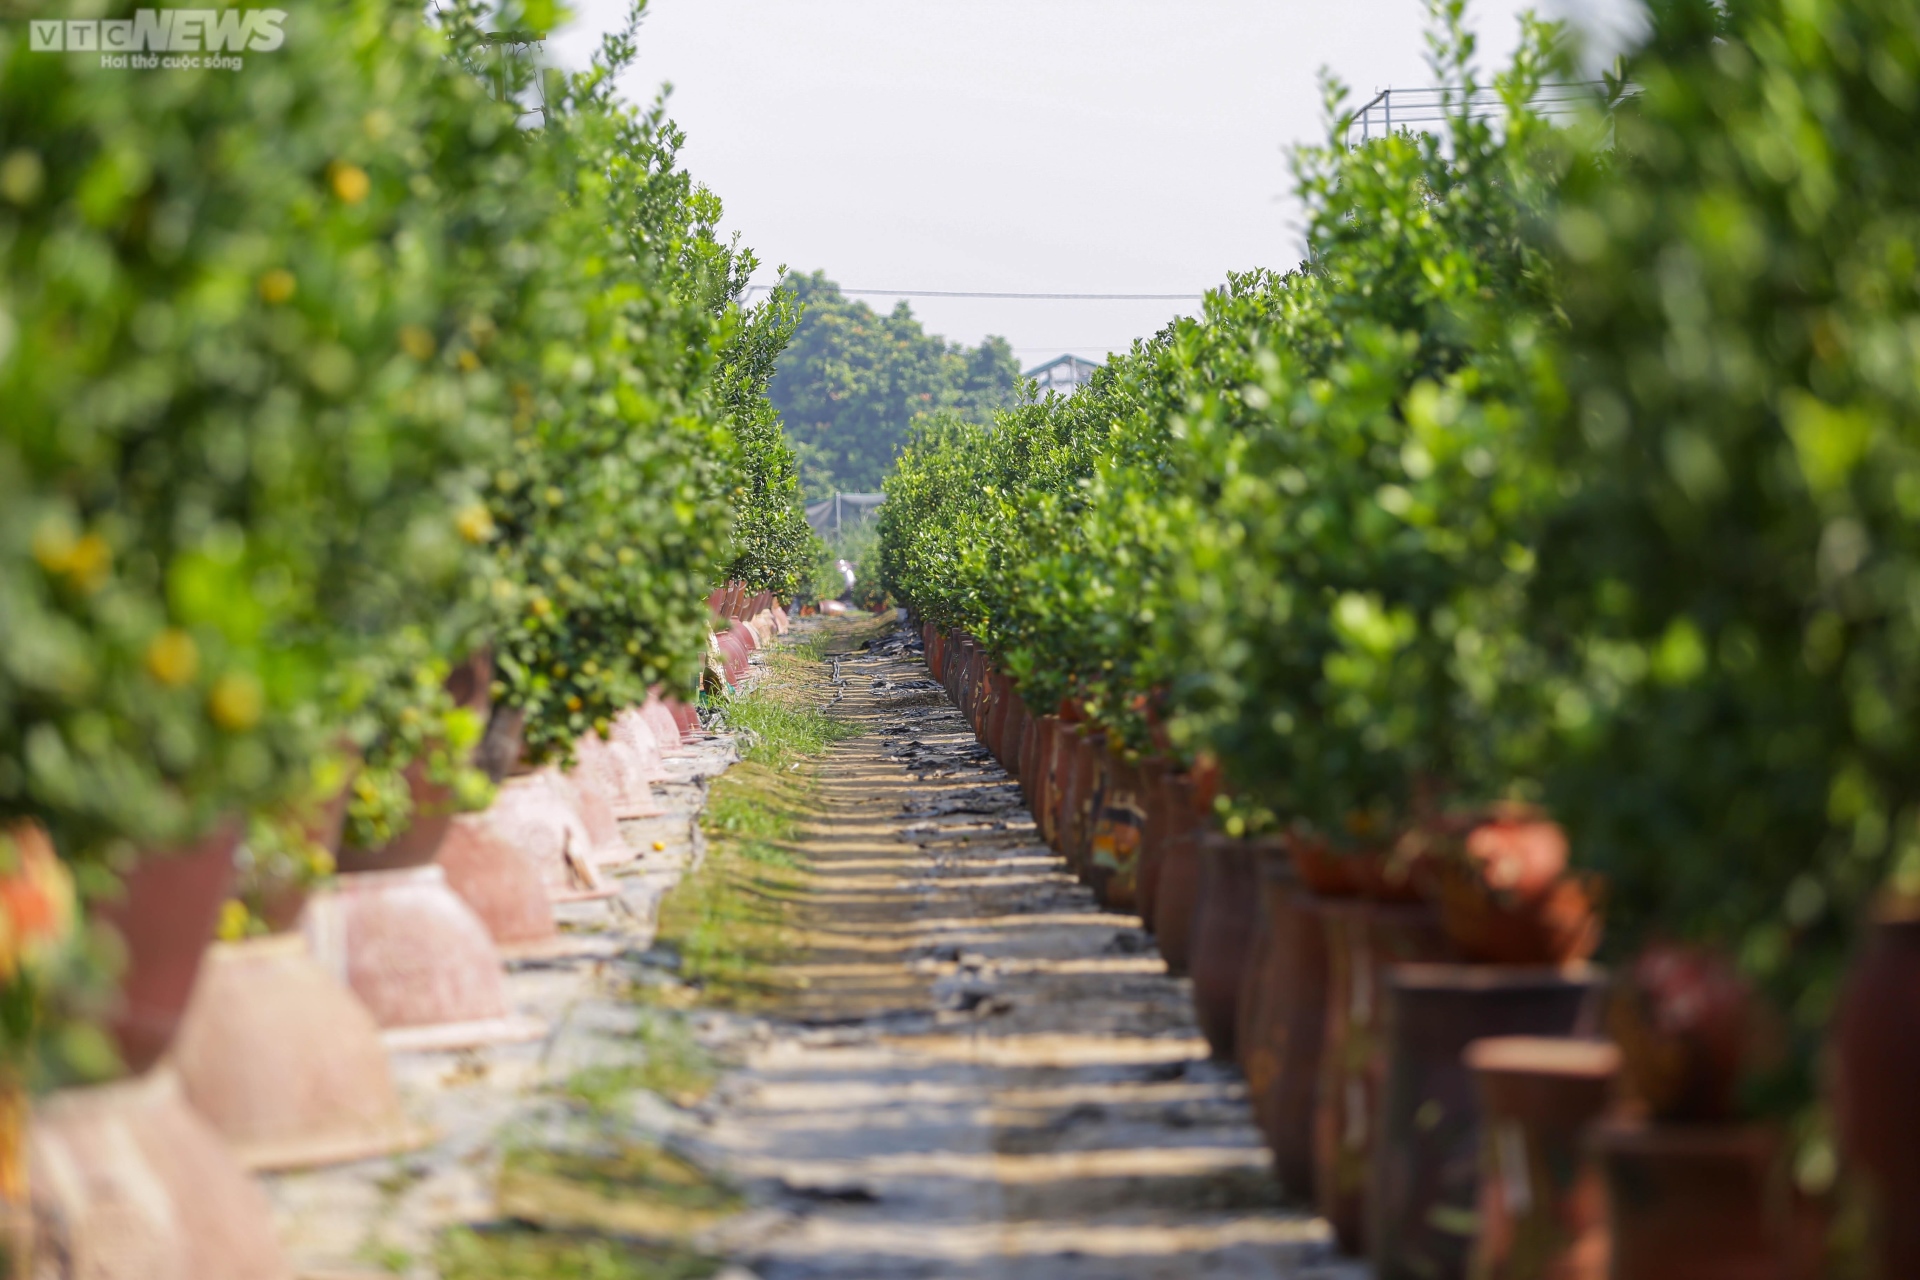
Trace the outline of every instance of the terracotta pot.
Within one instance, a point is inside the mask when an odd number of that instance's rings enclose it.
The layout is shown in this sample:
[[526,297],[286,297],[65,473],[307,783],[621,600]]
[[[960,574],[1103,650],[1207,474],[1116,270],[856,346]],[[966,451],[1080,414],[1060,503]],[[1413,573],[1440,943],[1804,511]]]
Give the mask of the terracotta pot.
[[1606,1280],[1609,1258],[1604,1181],[1585,1141],[1588,1130],[1603,1119],[1613,1100],[1620,1059],[1617,1047],[1604,1041],[1564,1038],[1503,1037],[1478,1040],[1469,1046],[1464,1059],[1475,1076],[1481,1112],[1478,1223],[1469,1273],[1477,1280]]
[[746,680],[750,666],[748,658],[749,653],[739,633],[729,630],[714,634],[712,642],[721,665],[726,682],[737,688]]
[[1020,737],[1017,753],[1018,767],[1016,777],[1022,796],[1037,827],[1039,820],[1039,789],[1036,785],[1041,736],[1043,725],[1042,719],[1033,714],[1031,709],[1022,700],[1019,704]]
[[567,798],[580,818],[589,838],[588,855],[602,868],[621,865],[639,858],[639,850],[628,844],[620,833],[616,812],[607,794],[597,786],[576,775],[556,774],[553,779],[556,790]]
[[1215,1057],[1230,1059],[1235,1055],[1237,1022],[1242,984],[1248,970],[1258,908],[1260,865],[1268,844],[1210,834],[1201,840],[1201,871],[1189,958],[1197,1021]]
[[314,961],[302,936],[290,935],[213,946],[208,955],[171,1058],[190,1104],[210,1122],[246,1166],[255,1170],[286,1169],[354,1161],[423,1145],[432,1135],[409,1122],[402,1110],[376,1023],[365,1008]]
[[1735,1116],[1739,1083],[1757,1037],[1757,1016],[1752,990],[1726,958],[1702,948],[1655,943],[1642,950],[1622,975],[1609,1010],[1609,1029],[1623,1051],[1623,1077],[1630,1094],[1644,1104],[1657,1121],[1718,1122]]
[[1169,818],[1159,857],[1160,869],[1155,895],[1153,930],[1161,953],[1172,973],[1183,974],[1189,971],[1196,906],[1199,899],[1201,866],[1200,842],[1211,828],[1201,814],[1196,794],[1185,778],[1169,778]]
[[1103,772],[1100,799],[1089,841],[1088,880],[1102,906],[1114,910],[1132,910],[1137,904],[1136,894],[1141,835],[1146,820],[1138,768],[1123,759],[1109,754],[1100,763]]
[[1313,1196],[1313,1121],[1326,1025],[1327,961],[1320,900],[1299,885],[1284,860],[1266,852],[1260,857],[1262,926],[1266,932],[1264,949],[1242,992],[1239,1050],[1253,1113],[1273,1155],[1277,1179],[1288,1196],[1310,1202]]
[[1332,1227],[1341,1248],[1354,1256],[1364,1254],[1367,1191],[1373,1156],[1377,1146],[1388,1061],[1384,1011],[1388,967],[1395,964],[1442,961],[1452,958],[1435,909],[1425,906],[1379,903],[1350,898],[1322,900],[1321,918],[1327,947],[1327,1017],[1314,1121],[1314,1184],[1317,1207]]
[[759,635],[747,620],[736,619],[729,624],[729,634],[733,635],[747,654],[751,654],[759,650],[761,644]]
[[996,757],[1014,781],[1019,780],[1020,752],[1026,723],[1023,707],[1014,690],[1011,680],[1003,678],[1001,697],[1000,722],[994,734],[998,748]]
[[108,1027],[130,1072],[143,1072],[157,1062],[172,1042],[190,998],[205,951],[215,937],[221,909],[234,883],[234,854],[243,826],[237,818],[225,821],[195,843],[178,850],[146,853],[123,878],[120,898],[92,906],[92,917],[112,927],[125,945],[126,963],[119,980],[119,1000]]
[[1601,941],[1598,883],[1593,877],[1569,873],[1567,839],[1558,824],[1535,819],[1515,818],[1486,822],[1467,833],[1461,856],[1437,858],[1430,865],[1447,934],[1465,958],[1493,963],[1553,965],[1589,959]]
[[162,1069],[119,1083],[54,1093],[35,1102],[29,1144],[36,1231],[36,1275],[91,1280],[292,1280],[293,1273],[277,1240],[271,1203],[213,1129],[187,1105],[173,1072]]
[[657,685],[649,690],[647,698],[638,712],[651,728],[657,746],[664,757],[685,754],[684,743],[700,731],[696,709],[676,698],[664,698]]
[[1054,817],[1057,799],[1057,789],[1055,780],[1056,760],[1061,724],[1058,716],[1043,716],[1035,720],[1031,765],[1025,781],[1028,803],[1042,841],[1054,848],[1058,848]]
[[1104,792],[1107,737],[1105,732],[1086,726],[1075,733],[1072,764],[1063,822],[1065,841],[1063,852],[1070,868],[1084,881],[1088,880],[1093,834]]
[[1303,888],[1321,897],[1340,898],[1356,896],[1359,891],[1358,879],[1347,859],[1335,854],[1330,848],[1324,838],[1315,833],[1302,829],[1288,832],[1286,838],[1296,874]]
[[386,844],[374,849],[342,848],[336,860],[341,872],[393,870],[426,865],[435,857],[456,813],[455,797],[451,786],[434,782],[429,776],[428,762],[423,758],[411,762],[403,772],[412,801],[413,811],[409,825]]
[[557,949],[561,942],[547,889],[533,860],[503,840],[478,815],[466,815],[456,821],[437,859],[449,886],[479,917],[502,956],[542,955]]
[[791,629],[791,621],[788,613],[784,606],[777,602],[771,606],[771,612],[778,635],[788,634]]
[[1166,782],[1174,767],[1165,757],[1154,756],[1143,761],[1139,770],[1143,818],[1138,869],[1136,876],[1136,908],[1147,928],[1153,929],[1155,898],[1158,887],[1161,862],[1161,845],[1167,825]]
[[483,922],[448,887],[444,873],[437,865],[403,870],[346,875],[310,903],[303,923],[307,938],[320,964],[354,991],[384,1030],[389,1048],[448,1049],[540,1037],[545,1027],[536,1020],[514,1016],[508,1006],[501,959]]
[[[601,740],[596,733],[590,731],[576,743],[576,764],[567,777],[580,790],[594,792],[603,800],[608,813],[615,822],[625,819],[657,816],[664,812],[654,800],[644,759],[622,740]],[[614,834],[618,840],[617,825]]]
[[[649,704],[623,709],[612,721],[612,740],[624,750],[629,769],[640,784],[648,787],[647,796],[651,804],[650,783],[667,780],[669,776],[664,763],[666,750],[679,747],[679,730],[663,705],[650,698]],[[649,716],[647,705],[658,709]]]
[[1795,1250],[1778,1135],[1764,1127],[1733,1125],[1659,1125],[1613,1120],[1591,1130],[1590,1140],[1605,1172],[1612,1255],[1610,1275],[1617,1280],[1786,1280]]
[[1879,1280],[1920,1276],[1920,916],[1884,913],[1875,921],[1868,941],[1850,977],[1838,1012],[1835,1041],[1834,1103],[1844,1151],[1864,1190]]
[[552,903],[610,897],[616,892],[603,878],[598,861],[592,856],[593,840],[561,780],[549,770],[511,779],[499,789],[494,803],[481,817],[481,821],[504,842],[532,860]]
[[1388,1066],[1367,1191],[1369,1255],[1379,1280],[1425,1280],[1466,1275],[1473,1233],[1461,1229],[1473,1220],[1478,1198],[1480,1119],[1477,1088],[1464,1056],[1470,1043],[1493,1035],[1568,1036],[1595,1034],[1600,1022],[1604,975],[1598,970],[1450,964],[1403,964],[1387,970],[1384,1039]]

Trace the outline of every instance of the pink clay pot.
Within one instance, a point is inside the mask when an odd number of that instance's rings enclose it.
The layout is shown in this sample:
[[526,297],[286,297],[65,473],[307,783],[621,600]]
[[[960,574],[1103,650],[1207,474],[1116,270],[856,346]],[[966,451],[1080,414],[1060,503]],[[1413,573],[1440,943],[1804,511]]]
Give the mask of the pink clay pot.
[[125,1082],[55,1093],[35,1101],[27,1142],[35,1222],[36,1273],[85,1280],[292,1280],[293,1273],[279,1245],[269,1200],[213,1129],[187,1105],[176,1077],[164,1068]]
[[703,732],[696,705],[676,696],[665,699],[666,706],[679,729],[682,742],[691,742],[699,738]]
[[299,1168],[365,1159],[423,1145],[432,1135],[409,1123],[402,1110],[375,1020],[361,1003],[317,964],[300,935],[284,935],[214,946],[208,954],[171,1058],[188,1099],[249,1169],[264,1170]]
[[777,602],[771,606],[771,615],[778,635],[786,635],[791,628],[791,622],[786,610]]
[[145,1071],[160,1059],[173,1039],[190,998],[205,951],[215,937],[221,909],[234,883],[234,854],[242,829],[238,819],[230,819],[185,849],[145,853],[123,880],[121,898],[93,907],[93,917],[113,927],[126,948],[126,965],[119,982],[119,1003],[108,1025],[125,1063],[132,1072]]
[[503,956],[543,955],[561,943],[547,889],[533,860],[502,840],[482,818],[467,814],[455,822],[437,860],[451,888],[479,917]]
[[426,865],[433,860],[456,812],[454,795],[451,786],[434,782],[428,775],[428,765],[425,759],[415,759],[404,771],[413,805],[412,820],[402,832],[384,845],[370,850],[343,848],[338,856],[338,868],[344,872],[390,870]]
[[697,713],[677,698],[663,699],[657,686],[649,690],[648,697],[638,711],[652,729],[657,745],[663,756],[685,754],[684,741],[699,731]]
[[508,1006],[501,959],[483,922],[449,887],[441,867],[343,875],[331,891],[310,901],[304,920],[306,935],[319,961],[353,990],[387,1034],[389,1048],[447,1049],[539,1037],[545,1028],[535,1020],[514,1017]]
[[623,864],[638,858],[639,851],[629,846],[620,834],[617,814],[607,794],[575,773],[570,775],[556,775],[555,784],[557,789],[568,798],[586,829],[589,839],[589,856],[603,867]]
[[642,707],[630,707],[620,712],[613,720],[612,740],[625,748],[633,768],[637,768],[643,781],[648,784],[667,780],[668,775],[664,764],[664,754],[669,747],[678,748],[678,730],[663,706],[659,706],[659,718],[665,720],[668,737],[664,740],[660,737],[661,729]]
[[555,774],[546,770],[508,780],[500,789],[493,804],[480,818],[491,832],[532,861],[552,903],[609,897],[615,892],[602,878],[592,854],[593,840]]
[[590,730],[576,745],[576,766],[568,775],[576,787],[597,792],[604,798],[615,820],[656,816],[663,812],[654,801],[643,760],[626,743],[615,739],[604,740]]

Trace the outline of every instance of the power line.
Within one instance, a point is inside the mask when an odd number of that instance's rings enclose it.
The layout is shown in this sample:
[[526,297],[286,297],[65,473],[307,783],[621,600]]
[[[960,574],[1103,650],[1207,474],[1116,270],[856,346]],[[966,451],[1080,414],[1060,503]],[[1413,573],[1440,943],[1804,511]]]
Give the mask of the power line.
[[[1205,294],[1093,293],[1046,293],[841,288],[839,292],[846,295],[939,298],[1019,300],[1133,301],[1201,301]],[[753,285],[748,288],[749,293],[770,291],[779,286]]]

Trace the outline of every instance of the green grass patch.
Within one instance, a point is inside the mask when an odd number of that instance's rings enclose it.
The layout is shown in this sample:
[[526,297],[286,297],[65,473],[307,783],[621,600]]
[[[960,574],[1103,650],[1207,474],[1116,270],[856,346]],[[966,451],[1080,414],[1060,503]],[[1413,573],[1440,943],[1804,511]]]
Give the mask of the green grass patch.
[[599,1116],[611,1116],[619,1110],[625,1096],[637,1090],[649,1091],[681,1107],[694,1106],[708,1094],[718,1078],[718,1063],[695,1040],[681,1019],[664,1011],[649,1011],[635,1037],[635,1045],[641,1056],[635,1061],[589,1067],[574,1073],[562,1087],[565,1094]]
[[443,1280],[705,1280],[720,1270],[723,1261],[677,1247],[649,1244],[570,1232],[549,1232],[519,1224],[493,1228],[461,1228],[443,1233],[436,1250],[436,1264]]

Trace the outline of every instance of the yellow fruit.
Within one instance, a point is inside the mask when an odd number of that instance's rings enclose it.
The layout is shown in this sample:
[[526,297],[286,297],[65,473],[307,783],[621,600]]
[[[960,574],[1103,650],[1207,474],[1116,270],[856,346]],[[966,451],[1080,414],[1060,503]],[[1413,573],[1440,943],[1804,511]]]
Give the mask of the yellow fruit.
[[410,324],[402,327],[399,333],[399,339],[402,349],[416,361],[425,362],[435,354],[436,344],[433,336],[425,327]]
[[180,687],[192,681],[198,670],[199,657],[196,644],[190,635],[178,629],[168,629],[163,631],[149,643],[144,656],[144,666],[149,675],[160,684],[170,687]]
[[104,585],[110,573],[112,557],[111,548],[102,536],[90,532],[75,543],[68,558],[65,571],[70,581],[83,592],[92,593]]
[[658,840],[652,842],[652,849],[657,852],[664,851],[666,847],[665,842]]
[[457,363],[460,369],[465,372],[472,372],[480,368],[480,362],[477,356],[470,350],[462,349],[457,358]]
[[370,192],[371,182],[365,170],[356,165],[344,162],[335,162],[330,169],[331,186],[336,196],[347,204],[357,204],[365,200]]
[[549,599],[543,595],[535,597],[530,606],[531,611],[537,616],[544,618],[552,614],[552,605]]
[[456,518],[456,526],[464,541],[475,544],[486,542],[492,538],[495,526],[489,511],[483,504],[475,503],[463,509]]
[[223,675],[217,679],[209,695],[208,710],[216,724],[229,732],[243,732],[252,728],[259,722],[264,710],[264,691],[258,680],[250,674],[236,672]]
[[258,292],[263,301],[271,305],[279,305],[288,301],[295,295],[297,288],[297,280],[291,272],[283,268],[274,268],[263,274],[258,283]]
[[581,710],[584,704],[582,700],[576,695],[569,695],[566,700],[566,705],[570,712],[577,712]]
[[218,936],[223,941],[232,942],[244,940],[250,932],[251,916],[246,906],[238,900],[230,899],[222,904],[218,926]]

